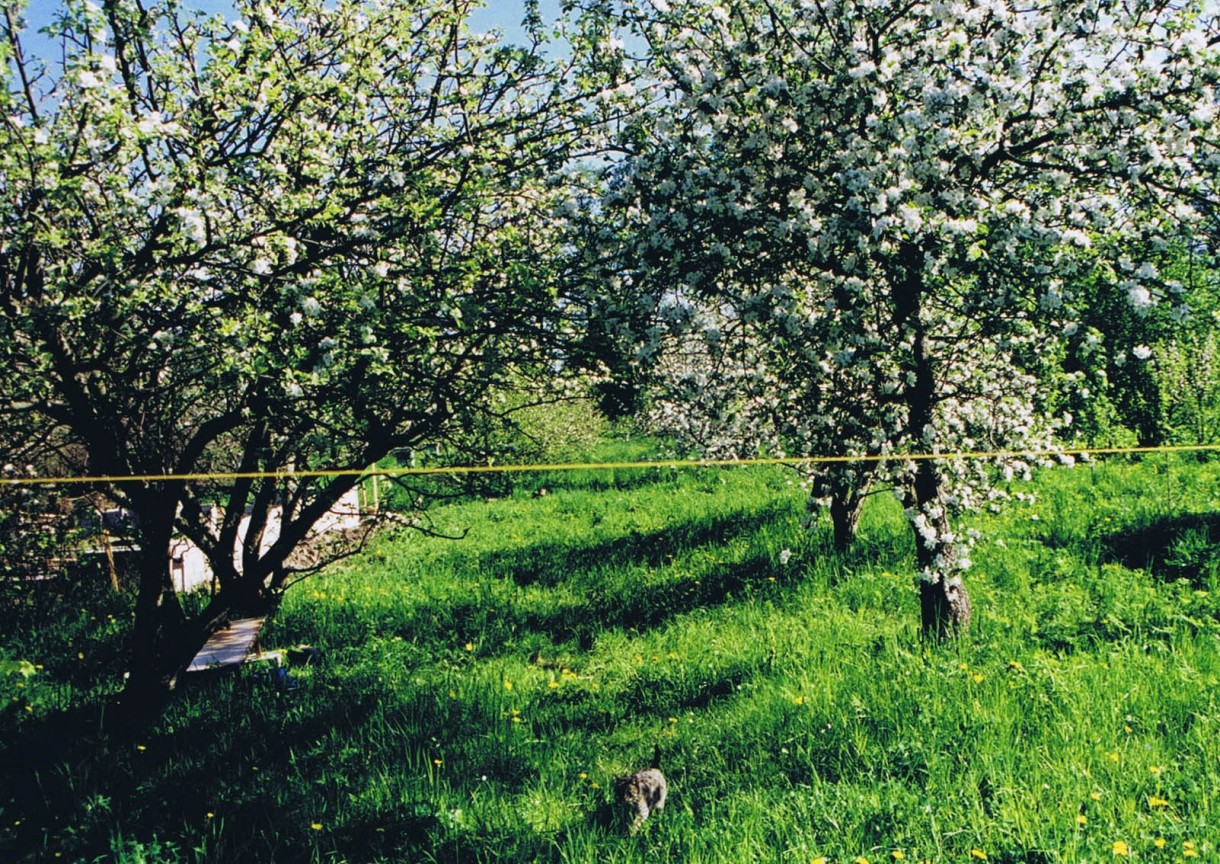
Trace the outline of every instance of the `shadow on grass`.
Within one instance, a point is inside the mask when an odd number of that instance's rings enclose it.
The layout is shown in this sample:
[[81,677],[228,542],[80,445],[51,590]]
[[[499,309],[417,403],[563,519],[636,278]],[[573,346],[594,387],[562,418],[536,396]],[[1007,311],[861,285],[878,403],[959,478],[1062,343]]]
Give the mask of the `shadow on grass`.
[[1155,576],[1166,581],[1186,579],[1197,587],[1205,587],[1209,580],[1215,580],[1220,560],[1220,513],[1187,514],[1163,518],[1147,524],[1104,536],[1100,539],[1104,557],[1133,569],[1146,569]]
[[660,566],[677,553],[698,547],[721,544],[756,532],[764,526],[783,518],[792,511],[788,506],[768,506],[753,512],[740,511],[713,517],[678,522],[656,531],[645,533],[634,529],[624,535],[585,545],[576,537],[561,541],[534,544],[514,549],[489,553],[480,559],[480,566],[489,572],[501,574],[520,585],[556,586],[572,579],[573,575],[583,570],[595,570],[633,565]]
[[719,606],[747,598],[774,594],[788,581],[799,577],[798,570],[777,570],[767,554],[758,554],[743,559],[714,564],[693,575],[636,583],[620,580],[592,584],[584,593],[566,592],[562,595],[544,595],[531,599],[491,594],[459,599],[447,604],[413,608],[392,623],[382,622],[384,629],[391,629],[419,644],[436,643],[439,648],[475,635],[486,646],[529,644],[540,640],[556,645],[573,642],[581,650],[589,650],[598,636],[612,630],[644,631],[661,626],[696,609]]

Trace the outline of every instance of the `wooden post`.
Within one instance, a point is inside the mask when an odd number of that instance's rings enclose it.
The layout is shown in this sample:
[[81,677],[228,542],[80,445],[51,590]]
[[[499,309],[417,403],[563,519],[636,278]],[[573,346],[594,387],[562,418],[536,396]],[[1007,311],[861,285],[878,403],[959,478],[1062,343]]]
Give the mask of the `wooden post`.
[[113,591],[117,593],[120,589],[115,562],[108,529],[103,528],[102,533],[102,540],[103,550],[107,560],[109,575],[109,580]]

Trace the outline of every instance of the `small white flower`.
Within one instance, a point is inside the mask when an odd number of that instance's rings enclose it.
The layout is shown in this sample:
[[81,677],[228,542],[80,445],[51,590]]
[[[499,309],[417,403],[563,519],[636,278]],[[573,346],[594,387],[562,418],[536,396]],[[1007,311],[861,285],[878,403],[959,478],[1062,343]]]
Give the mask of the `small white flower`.
[[1139,345],[1132,349],[1132,355],[1139,360],[1146,360],[1150,358],[1153,352],[1149,346],[1145,345]]
[[81,70],[77,76],[77,85],[83,89],[95,89],[103,85],[102,79],[90,70]]
[[1128,293],[1128,299],[1132,306],[1139,310],[1145,309],[1152,305],[1152,299],[1148,289],[1142,286],[1136,285],[1129,288]]
[[785,549],[781,551],[778,557],[781,565],[787,565],[793,554],[790,549],[785,548]]

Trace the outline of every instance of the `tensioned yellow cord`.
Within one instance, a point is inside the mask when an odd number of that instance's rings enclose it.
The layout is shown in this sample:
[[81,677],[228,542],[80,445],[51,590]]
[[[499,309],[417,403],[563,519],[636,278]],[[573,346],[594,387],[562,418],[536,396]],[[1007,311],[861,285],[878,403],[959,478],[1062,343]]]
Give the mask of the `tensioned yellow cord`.
[[1052,458],[1064,456],[1080,456],[1220,451],[1220,444],[1206,445],[1177,445],[1145,447],[1075,448],[1033,450],[965,451],[934,453],[745,458],[741,459],[696,459],[583,463],[525,464],[345,469],[288,470],[272,471],[46,477],[32,476],[0,478],[0,484],[14,486],[108,484],[115,483],[189,481],[232,481],[242,479],[282,479],[348,476],[407,476],[566,472],[617,469],[664,469],[769,465],[794,465],[888,461],[971,460],[1010,458]]

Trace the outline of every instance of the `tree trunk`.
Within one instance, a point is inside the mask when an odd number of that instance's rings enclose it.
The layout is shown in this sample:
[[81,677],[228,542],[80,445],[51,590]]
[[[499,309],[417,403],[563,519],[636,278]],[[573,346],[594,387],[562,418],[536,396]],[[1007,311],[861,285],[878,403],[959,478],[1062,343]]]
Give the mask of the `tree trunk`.
[[[200,614],[187,618],[170,577],[170,548],[174,530],[174,511],[160,501],[154,504],[146,500],[140,514],[140,550],[138,560],[138,587],[127,678],[118,702],[118,731],[137,728],[157,718],[177,685],[180,675],[210,636],[240,605],[240,582],[222,589]],[[177,499],[166,493],[164,500],[173,500],[175,510]]]
[[832,524],[834,549],[841,553],[849,550],[855,538],[864,503],[872,486],[878,463],[874,462],[863,462],[835,467],[825,474],[815,474],[813,478],[813,495],[809,507],[811,513],[817,510],[816,500],[829,500],[828,508]]
[[138,599],[132,651],[127,680],[120,696],[118,720],[122,729],[134,729],[156,720],[176,688],[181,674],[214,632],[243,608],[238,592],[220,591],[202,612],[189,618],[184,615],[168,576],[168,560],[149,556],[141,563],[141,595],[153,569],[162,573],[166,588],[159,595],[159,608],[153,611],[142,610]]
[[140,718],[156,714],[176,682],[176,670],[171,675],[166,668],[167,636],[181,630],[184,616],[169,575],[169,549],[172,532],[172,520],[158,517],[156,513],[141,513],[140,550],[138,556],[138,588],[134,616],[129,665],[125,686],[120,698],[122,722],[128,724],[139,722]]
[[[934,459],[923,459],[917,463],[906,499],[908,517],[915,539],[920,593],[922,630],[924,637],[937,639],[964,633],[969,622],[971,608],[968,595],[957,570],[957,555],[942,490],[942,479]],[[930,356],[922,307],[924,288],[922,273],[923,252],[909,243],[902,251],[899,273],[894,285],[895,320],[899,331],[910,334],[912,383],[905,392],[908,411],[907,432],[910,440],[926,452],[935,446],[935,410],[938,398],[935,359]]]
[[864,496],[860,495],[854,495],[845,499],[837,497],[831,499],[830,509],[833,531],[834,547],[837,552],[842,553],[847,551],[854,541],[863,504]]

